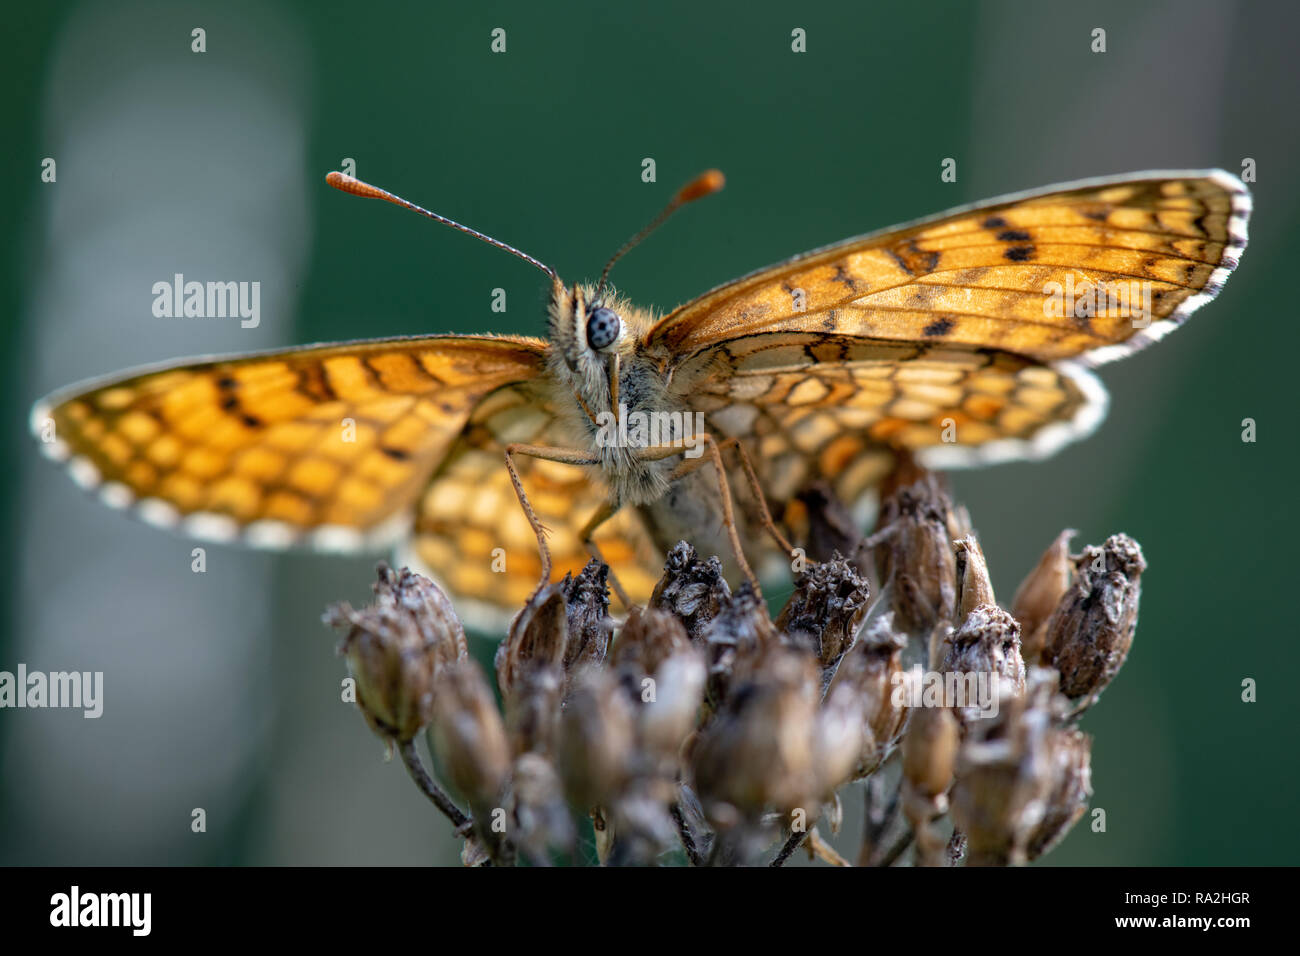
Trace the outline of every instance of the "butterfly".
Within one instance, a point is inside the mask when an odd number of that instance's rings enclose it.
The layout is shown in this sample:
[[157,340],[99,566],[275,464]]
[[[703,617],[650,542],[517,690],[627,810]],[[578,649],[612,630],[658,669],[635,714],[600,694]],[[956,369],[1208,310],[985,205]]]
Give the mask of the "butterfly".
[[341,173],[327,177],[339,189],[396,203],[494,244],[542,269],[551,280],[548,339],[499,335],[435,335],[317,345],[144,368],[72,387],[36,403],[30,420],[45,452],[108,505],[191,536],[274,549],[302,546],[345,553],[405,544],[407,560],[443,583],[462,614],[498,620],[548,581],[601,556],[625,602],[642,602],[651,593],[667,550],[681,538],[758,584],[749,556],[764,571],[788,560],[802,533],[799,491],[822,481],[850,506],[868,500],[902,453],[938,469],[1044,456],[1090,433],[1105,415],[1108,396],[1090,367],[1128,355],[1170,332],[1219,292],[1245,249],[1251,194],[1234,175],[1213,170],[1144,173],[1079,182],[995,199],[813,250],[731,281],[664,315],[635,305],[605,284],[613,262],[679,206],[722,188],[722,175],[712,170],[683,188],[660,216],[609,260],[598,284],[567,285],[547,266],[515,249]]

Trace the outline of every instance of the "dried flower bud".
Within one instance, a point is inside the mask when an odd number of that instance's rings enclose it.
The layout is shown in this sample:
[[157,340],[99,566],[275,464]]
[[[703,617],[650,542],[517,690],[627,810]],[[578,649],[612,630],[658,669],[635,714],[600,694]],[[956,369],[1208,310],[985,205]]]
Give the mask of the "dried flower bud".
[[1061,672],[1061,692],[1073,700],[1085,699],[1084,707],[1093,703],[1121,667],[1131,647],[1138,615],[1141,573],[1147,568],[1140,547],[1127,534],[1112,535],[1101,547],[1088,546],[1075,562],[1076,579],[1047,623],[1042,662]]
[[573,805],[587,809],[611,803],[623,792],[632,774],[636,739],[634,708],[610,671],[589,668],[577,675],[561,715],[559,763],[566,793]]
[[934,806],[936,812],[942,812],[943,806],[939,799],[947,790],[952,781],[959,740],[959,725],[948,708],[915,708],[902,743],[903,775],[912,794]]
[[701,732],[691,755],[694,780],[709,819],[717,826],[730,827],[743,820],[754,820],[769,806],[784,812],[797,807],[808,808],[820,797],[813,746],[820,693],[819,670],[810,655],[775,647],[765,654],[761,667],[754,668],[748,680],[737,687],[710,724]]
[[511,753],[516,756],[530,752],[549,757],[555,754],[559,717],[564,684],[563,672],[556,666],[532,666],[525,670],[523,676],[512,684],[505,703],[506,721]]
[[979,605],[997,605],[981,546],[973,535],[968,535],[954,542],[957,589],[957,610],[955,621],[959,624]]
[[810,567],[796,575],[794,592],[776,620],[775,626],[787,642],[812,653],[822,667],[824,682],[828,682],[842,656],[852,645],[859,627],[866,614],[869,584],[836,552],[830,560]]
[[[996,606],[982,605],[971,611],[960,627],[948,640],[945,655],[938,669],[944,673],[989,675],[988,691],[1001,697],[1022,694],[1025,688],[1026,671],[1020,652],[1019,625],[1009,613]],[[984,701],[949,701],[965,724],[981,715]]]
[[323,619],[332,627],[349,629],[339,649],[346,659],[356,684],[358,706],[376,734],[407,742],[431,719],[435,682],[442,671],[469,656],[462,626],[445,594],[431,581],[404,568],[399,575],[383,562],[378,567],[374,603],[358,611],[345,602],[330,606]]
[[778,636],[763,603],[746,581],[736,593],[723,601],[718,613],[709,624],[703,635],[709,670],[707,699],[716,708],[727,695],[731,686],[748,680],[766,648],[778,642]]
[[1078,532],[1068,529],[1060,534],[1044,553],[1035,568],[1029,573],[1016,591],[1011,608],[1012,615],[1021,623],[1022,654],[1027,664],[1033,665],[1039,662],[1045,641],[1047,622],[1069,588],[1074,570],[1069,557],[1069,541]]
[[[828,693],[817,716],[814,732],[814,761],[820,796],[831,800],[837,788],[852,779],[861,758],[866,731],[864,724],[864,700],[851,686],[845,684]],[[838,833],[839,822],[834,820],[832,829]]]
[[531,596],[528,602],[512,621],[506,637],[498,647],[494,661],[498,687],[505,699],[510,700],[515,685],[530,668],[560,669],[563,665],[565,651],[568,640],[568,611],[561,583],[556,582],[548,585]]
[[495,807],[499,802],[510,770],[511,762],[505,729],[492,692],[479,666],[472,660],[465,660],[440,673],[435,691],[432,727],[433,747],[454,786],[467,797],[477,813],[484,807]]
[[1054,680],[1036,668],[1026,694],[1006,700],[997,717],[971,725],[958,755],[952,799],[952,820],[967,838],[968,865],[1002,865],[1024,863],[1029,842],[1046,820],[1049,799],[1058,786],[1058,765],[1054,755],[1054,715],[1058,710]]
[[520,853],[534,865],[548,864],[547,850],[552,847],[570,848],[574,840],[574,831],[559,777],[550,762],[534,753],[524,753],[516,759],[511,776],[511,794],[509,802],[509,814],[514,825],[511,830],[512,838]]
[[609,617],[608,585],[608,566],[593,558],[576,578],[566,575],[560,585],[567,607],[567,640],[564,657],[565,672],[572,675],[586,666],[604,663],[614,622]]
[[859,761],[854,771],[854,778],[861,778],[875,771],[897,743],[907,717],[906,701],[894,693],[903,675],[903,652],[908,639],[893,628],[893,612],[885,611],[870,618],[861,636],[841,661],[828,690],[828,698],[842,686],[848,687],[862,702],[864,724]]
[[683,743],[696,726],[702,701],[707,672],[702,653],[696,648],[687,646],[661,662],[650,679],[653,683],[641,686],[638,724],[641,747],[647,758],[675,770],[677,757]]
[[877,564],[883,589],[887,587],[897,625],[910,634],[928,634],[938,624],[952,621],[956,607],[956,564],[950,536],[951,502],[939,479],[931,473],[923,472],[914,482],[899,486],[882,500],[877,532],[868,540],[876,545]]
[[951,786],[960,737],[958,721],[947,708],[923,708],[914,710],[902,744],[902,807],[915,836],[917,866],[941,865],[944,842],[934,822],[948,809],[947,789]]
[[676,654],[689,650],[694,647],[681,621],[669,612],[653,608],[642,609],[633,608],[618,634],[612,660],[614,668],[623,674],[629,675],[637,686],[644,676],[654,673],[664,661]]
[[1048,743],[1053,769],[1054,784],[1046,801],[1046,811],[1042,820],[1027,839],[1027,858],[1032,861],[1043,855],[1059,843],[1084,813],[1091,793],[1091,736],[1074,729],[1053,728],[1049,733]]
[[706,628],[732,594],[723,575],[721,563],[715,555],[707,561],[701,561],[692,547],[684,542],[680,542],[669,551],[665,566],[664,575],[656,586],[650,600],[649,607],[671,613],[683,623],[692,641],[701,641]]

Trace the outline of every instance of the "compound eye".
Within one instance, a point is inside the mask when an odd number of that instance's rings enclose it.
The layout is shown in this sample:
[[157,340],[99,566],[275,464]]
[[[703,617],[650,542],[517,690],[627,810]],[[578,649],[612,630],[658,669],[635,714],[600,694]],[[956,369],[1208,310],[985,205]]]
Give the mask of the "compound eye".
[[590,313],[587,320],[586,335],[588,346],[594,350],[601,351],[606,349],[613,345],[620,336],[622,324],[619,315],[612,309],[605,307],[598,307]]

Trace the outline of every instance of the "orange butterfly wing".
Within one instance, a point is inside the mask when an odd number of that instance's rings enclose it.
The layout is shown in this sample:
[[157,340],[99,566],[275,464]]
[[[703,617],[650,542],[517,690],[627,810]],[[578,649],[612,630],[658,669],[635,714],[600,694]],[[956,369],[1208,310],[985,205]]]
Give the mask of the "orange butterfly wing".
[[[711,432],[744,441],[769,501],[797,536],[798,506],[787,512],[792,496],[812,481],[825,480],[850,506],[862,500],[891,468],[896,448],[915,452],[923,464],[941,468],[1042,456],[1090,432],[1106,414],[1106,390],[1086,368],[1131,352],[1173,329],[1220,289],[1245,247],[1251,197],[1236,177],[1216,172],[1160,174],[1087,182],[1008,197],[850,240],[788,260],[717,288],[666,316],[649,332],[644,346],[671,370],[673,390],[706,415]],[[1054,284],[1080,290],[1119,282],[1146,283],[1151,295],[1147,314],[1078,315],[1049,308]]]
[[[831,245],[756,272],[719,287],[667,315],[649,332],[648,345],[684,359],[697,350],[748,334],[814,331],[876,339],[998,349],[1043,362],[1079,356],[1091,365],[1122,356],[1167,333],[1218,292],[1245,247],[1250,194],[1236,178],[1220,171],[1165,173],[1092,181],[1007,197]],[[1142,329],[1126,316],[1046,316],[1050,283],[1064,284],[1068,275],[1077,283],[1133,281],[1151,284],[1151,325]]]
[[330,550],[352,550],[408,534],[414,502],[482,397],[502,386],[537,376],[544,369],[545,341],[523,337],[433,336],[323,345],[138,370],[107,380],[76,386],[36,404],[31,425],[48,456],[66,461],[73,478],[114,507],[134,509],[145,520],[199,537],[273,547],[307,544]]

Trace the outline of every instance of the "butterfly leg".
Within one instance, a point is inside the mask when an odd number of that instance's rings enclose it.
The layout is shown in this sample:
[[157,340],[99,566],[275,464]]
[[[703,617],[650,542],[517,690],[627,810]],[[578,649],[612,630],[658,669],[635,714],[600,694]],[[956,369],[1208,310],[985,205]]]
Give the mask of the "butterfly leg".
[[620,506],[606,500],[587,522],[580,533],[580,539],[591,554],[608,568],[608,582],[625,608],[630,611],[634,606],[609,563],[605,560],[593,538],[595,530],[618,512]]
[[768,508],[765,496],[755,470],[746,450],[738,438],[732,437],[722,441],[719,445],[720,449],[734,447],[752,493],[759,509],[761,522],[781,550],[789,556],[794,557],[794,548],[777,527]]
[[[758,579],[749,565],[741,544],[735,520],[731,493],[718,442],[708,433],[691,436],[693,441],[704,444],[708,455],[695,458],[686,458],[667,476],[670,482],[689,474],[706,464],[713,464],[717,476],[723,511],[723,521],[739,567],[756,594],[761,598],[762,594]],[[681,444],[648,447],[640,451],[639,456],[646,460],[657,460],[683,454],[684,449]]]
[[505,448],[505,462],[517,497],[537,540],[541,565],[540,581],[533,597],[550,583],[552,567],[552,558],[545,540],[546,530],[531,505],[524,490],[513,459],[513,455],[523,455],[543,460],[572,465],[596,465],[598,461],[579,451],[550,446],[512,443]]

